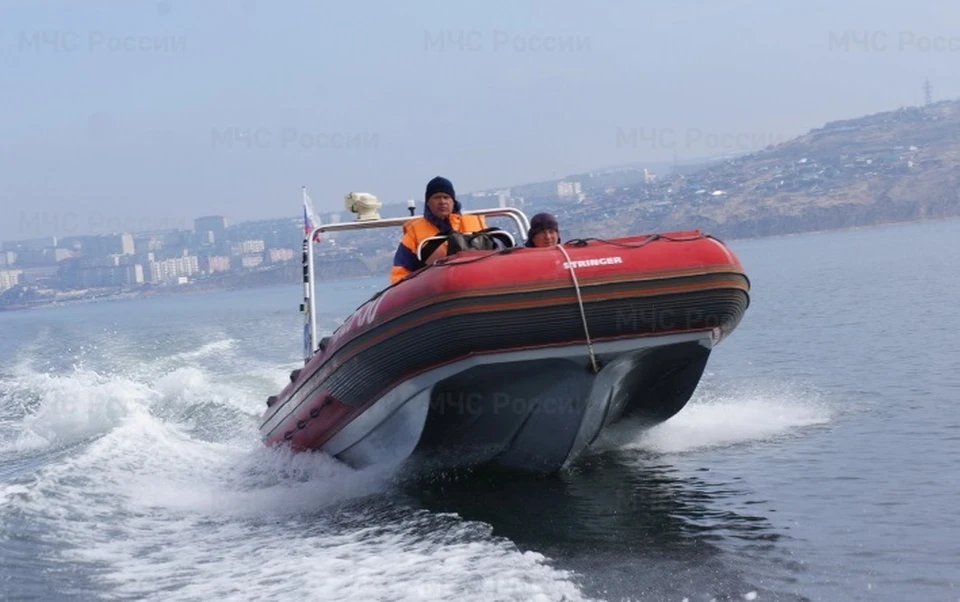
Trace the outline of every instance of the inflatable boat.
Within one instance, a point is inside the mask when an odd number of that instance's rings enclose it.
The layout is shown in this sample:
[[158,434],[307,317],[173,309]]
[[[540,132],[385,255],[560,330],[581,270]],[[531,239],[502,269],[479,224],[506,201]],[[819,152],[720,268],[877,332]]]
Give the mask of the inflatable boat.
[[[489,466],[521,471],[556,472],[570,465],[611,425],[628,419],[640,429],[664,422],[681,410],[695,391],[711,351],[736,328],[749,304],[749,281],[737,258],[721,241],[698,230],[655,233],[621,238],[573,240],[548,248],[525,248],[504,228],[497,248],[459,251],[382,290],[356,309],[329,337],[317,338],[314,236],[322,231],[401,226],[410,218],[384,218],[368,210],[352,222],[322,225],[305,234],[303,251],[305,335],[304,365],[291,373],[289,385],[268,400],[259,430],[265,445],[288,445],[297,451],[319,450],[356,467],[415,460],[434,467]],[[468,212],[510,220],[523,236],[530,222],[520,209],[509,207]],[[367,194],[367,205],[378,206]]]

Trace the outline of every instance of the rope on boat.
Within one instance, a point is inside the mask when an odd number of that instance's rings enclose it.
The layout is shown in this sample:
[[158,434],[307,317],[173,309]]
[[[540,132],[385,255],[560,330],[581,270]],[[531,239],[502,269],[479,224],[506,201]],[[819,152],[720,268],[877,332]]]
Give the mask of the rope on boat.
[[592,368],[594,373],[597,374],[599,370],[595,354],[589,332],[585,310],[578,281],[574,269],[574,264],[567,252],[560,244],[554,246],[563,254],[567,261],[568,268],[574,284],[583,325]]
[[656,241],[681,242],[687,242],[704,238],[712,238],[717,239],[711,235],[700,232],[683,237],[673,236],[658,233],[649,235],[641,241],[634,243],[627,243],[601,238],[593,237],[572,239],[563,244],[578,247],[586,246],[590,241],[595,241],[614,246],[625,248],[640,248]]

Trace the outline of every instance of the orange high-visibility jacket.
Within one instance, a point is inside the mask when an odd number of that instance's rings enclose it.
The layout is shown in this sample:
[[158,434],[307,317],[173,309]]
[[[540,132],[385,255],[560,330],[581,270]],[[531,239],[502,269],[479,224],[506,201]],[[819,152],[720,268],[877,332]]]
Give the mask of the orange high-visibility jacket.
[[[441,228],[437,225],[438,219],[428,212],[426,215],[412,219],[403,225],[403,236],[396,252],[390,276],[392,285],[416,270],[423,268],[426,264],[417,258],[417,250],[421,241],[441,233]],[[471,233],[480,231],[487,227],[483,216],[470,214],[452,213],[449,217],[450,228],[461,233]]]

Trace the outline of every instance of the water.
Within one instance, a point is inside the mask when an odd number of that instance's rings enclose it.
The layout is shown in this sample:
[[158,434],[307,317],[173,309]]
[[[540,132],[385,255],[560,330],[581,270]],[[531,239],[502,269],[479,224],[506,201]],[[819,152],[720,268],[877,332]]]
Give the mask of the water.
[[[0,314],[0,598],[14,600],[288,600],[788,600],[960,600],[960,355],[955,342],[960,294],[960,221],[948,221],[730,243],[752,277],[752,305],[738,330],[717,349],[692,403],[671,421],[646,433],[615,432],[570,473],[550,478],[481,475],[420,481],[347,468],[321,454],[294,456],[259,446],[255,428],[267,396],[278,391],[300,360],[299,288],[291,287],[109,302]],[[328,284],[332,297],[320,306],[321,322],[328,331],[386,281],[380,278]]]

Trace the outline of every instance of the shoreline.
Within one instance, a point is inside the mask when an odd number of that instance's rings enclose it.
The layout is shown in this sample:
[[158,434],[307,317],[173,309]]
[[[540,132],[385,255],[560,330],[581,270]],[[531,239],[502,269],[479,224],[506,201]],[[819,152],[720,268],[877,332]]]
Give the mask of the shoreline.
[[[155,288],[147,291],[134,291],[126,290],[92,295],[88,297],[81,297],[70,299],[58,299],[20,305],[0,306],[0,314],[43,309],[108,302],[155,298],[159,297],[201,295],[243,290],[257,290],[284,287],[294,287],[301,286],[302,282],[266,282],[259,284],[240,286],[195,286],[190,284]],[[346,282],[374,278],[375,274],[331,279],[324,279],[319,282]]]
[[[926,224],[942,222],[960,221],[960,216],[947,216],[943,217],[878,222],[873,224],[849,226],[841,228],[810,230],[750,237],[715,237],[720,238],[724,241],[752,241],[773,239],[811,235],[816,235],[843,232],[849,232],[879,228],[910,225],[913,224]],[[708,230],[704,230],[704,234],[710,234]]]
[[[199,295],[236,290],[252,290],[303,285],[301,280],[286,282],[268,282],[236,286],[236,281],[224,280],[224,284],[211,286],[205,281],[183,285],[158,287],[145,291],[121,291],[100,294],[72,299],[45,301],[20,305],[0,306],[0,314],[49,308],[104,302],[112,302],[178,295]],[[811,230],[751,237],[715,237],[726,242],[735,241],[742,242],[855,231],[915,224],[919,225],[943,222],[960,221],[960,216],[942,217],[883,222],[832,229]],[[318,282],[348,282],[376,278],[377,273],[332,279],[322,279]],[[709,230],[704,230],[704,234],[710,234]]]

